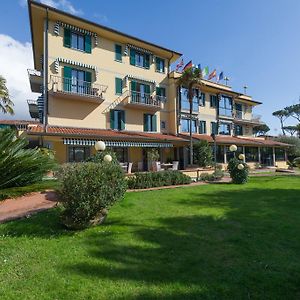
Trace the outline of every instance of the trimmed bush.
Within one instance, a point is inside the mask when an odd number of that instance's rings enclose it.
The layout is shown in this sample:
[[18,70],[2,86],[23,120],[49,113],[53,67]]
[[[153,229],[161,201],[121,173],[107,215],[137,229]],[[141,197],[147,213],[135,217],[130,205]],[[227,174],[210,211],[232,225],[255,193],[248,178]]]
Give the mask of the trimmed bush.
[[206,167],[213,164],[212,156],[212,152],[211,147],[207,141],[200,141],[193,144],[193,155],[194,163],[200,167]]
[[219,180],[223,178],[224,176],[224,171],[223,171],[219,169],[216,170],[216,171],[211,174],[207,173],[204,173],[200,174],[200,180],[202,181],[206,181],[211,182]]
[[17,138],[15,131],[9,129],[0,130],[0,189],[15,187],[26,186],[41,181],[43,176],[49,171],[54,169],[56,166],[53,156],[53,154],[50,150],[37,148],[33,149],[26,149],[28,142],[25,138],[21,137]]
[[80,229],[88,227],[92,225],[101,223],[105,218],[110,207],[117,201],[123,198],[127,187],[124,173],[122,169],[118,164],[111,162],[107,162],[103,161],[99,163],[87,162],[66,164],[62,166],[57,175],[62,183],[62,187],[60,195],[64,209],[62,215],[62,221],[68,228],[75,229]]
[[136,173],[132,176],[128,178],[128,189],[142,189],[156,187],[176,185],[191,184],[191,178],[184,174],[179,171],[167,170],[168,171],[152,172],[140,173]]
[[[239,184],[243,184],[247,182],[248,180],[249,170],[248,165],[241,160],[240,160],[236,158],[232,158],[229,162],[228,165],[228,170],[233,183]],[[242,165],[244,167],[241,169],[238,167]]]

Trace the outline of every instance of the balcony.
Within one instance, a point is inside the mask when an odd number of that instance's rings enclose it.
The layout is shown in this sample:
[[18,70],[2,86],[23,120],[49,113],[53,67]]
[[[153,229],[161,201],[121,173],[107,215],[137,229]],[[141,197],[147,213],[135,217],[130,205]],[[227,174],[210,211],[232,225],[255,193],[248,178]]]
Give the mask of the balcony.
[[31,91],[33,92],[40,93],[42,92],[42,88],[43,80],[42,73],[39,71],[33,69],[29,69],[27,70],[28,74],[30,83]]
[[38,104],[36,100],[27,100],[28,105],[29,109],[29,111],[31,118],[38,119],[39,117],[39,113]]
[[259,125],[266,124],[262,121],[261,120],[261,116],[257,115],[250,116],[252,117],[250,118],[245,118],[245,117],[244,113],[240,111],[236,111],[234,114],[234,122],[240,124],[246,124]]
[[166,97],[157,95],[153,95],[145,93],[138,92],[132,91],[126,91],[124,97],[124,105],[135,108],[140,109],[148,110],[157,111],[162,109],[162,103],[166,103]]
[[75,100],[79,100],[101,104],[105,99],[104,94],[107,90],[107,86],[93,83],[72,78],[68,78],[56,76],[51,76],[50,79],[51,88],[50,92],[61,97],[68,99]]

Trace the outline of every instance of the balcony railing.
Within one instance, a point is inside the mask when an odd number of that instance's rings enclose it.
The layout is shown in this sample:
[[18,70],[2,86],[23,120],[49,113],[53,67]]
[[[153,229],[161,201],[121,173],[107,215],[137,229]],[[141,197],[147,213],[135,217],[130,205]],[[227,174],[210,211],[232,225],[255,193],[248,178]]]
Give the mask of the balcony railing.
[[162,103],[166,102],[166,97],[157,95],[152,95],[148,93],[144,93],[133,91],[128,91],[128,98],[129,96],[128,104],[132,104],[144,106],[160,108]]
[[55,92],[59,92],[67,94],[77,95],[85,97],[98,98],[105,100],[104,99],[104,94],[107,90],[107,86],[93,83],[87,81],[79,80],[75,79],[77,78],[68,78],[56,76],[51,76],[52,91]]
[[27,100],[29,111],[31,118],[38,119],[39,117],[39,113],[38,104],[36,100]]

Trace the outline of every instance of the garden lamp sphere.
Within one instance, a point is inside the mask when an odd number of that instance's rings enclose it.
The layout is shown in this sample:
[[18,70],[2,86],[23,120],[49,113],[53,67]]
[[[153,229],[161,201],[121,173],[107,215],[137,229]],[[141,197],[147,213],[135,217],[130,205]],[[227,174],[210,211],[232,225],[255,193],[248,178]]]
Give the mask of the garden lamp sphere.
[[237,151],[237,146],[233,144],[233,145],[230,146],[229,149],[232,153],[233,152]]
[[237,166],[239,170],[243,170],[244,169],[244,165],[242,164],[240,164]]
[[107,162],[111,162],[112,160],[112,156],[108,154],[104,156],[104,161]]
[[238,156],[240,160],[244,160],[245,159],[245,155],[243,154],[241,154]]
[[98,141],[95,143],[95,147],[96,151],[104,151],[106,148],[106,146],[104,142],[102,141]]

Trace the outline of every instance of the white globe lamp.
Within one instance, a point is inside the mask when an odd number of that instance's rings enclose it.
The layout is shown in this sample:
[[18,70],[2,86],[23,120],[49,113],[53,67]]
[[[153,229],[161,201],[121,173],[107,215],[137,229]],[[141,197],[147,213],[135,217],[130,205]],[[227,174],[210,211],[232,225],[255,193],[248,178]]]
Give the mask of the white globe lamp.
[[104,151],[106,148],[106,146],[104,142],[102,141],[98,141],[95,143],[95,147],[96,151]]
[[111,162],[112,160],[112,156],[108,154],[103,157],[105,158],[103,158],[105,162]]
[[240,160],[244,160],[245,159],[245,155],[244,154],[240,154],[239,157]]
[[244,165],[242,164],[238,164],[237,168],[240,170],[243,170],[244,169]]
[[233,152],[237,151],[237,146],[233,144],[233,145],[230,146],[229,149],[232,153]]

